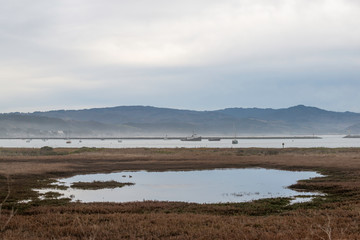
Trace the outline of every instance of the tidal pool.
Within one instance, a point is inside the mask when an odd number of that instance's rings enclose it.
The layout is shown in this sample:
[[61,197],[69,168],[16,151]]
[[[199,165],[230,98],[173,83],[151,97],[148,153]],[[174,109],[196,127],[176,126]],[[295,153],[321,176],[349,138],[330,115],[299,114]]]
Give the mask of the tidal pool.
[[[62,194],[66,197],[72,197],[74,201],[89,202],[128,202],[149,200],[164,201],[175,201],[201,203],[212,203],[245,202],[265,198],[292,197],[296,202],[296,196],[309,197],[319,195],[319,193],[299,192],[289,189],[288,186],[294,184],[299,180],[308,179],[323,176],[315,172],[304,171],[300,172],[254,168],[249,169],[218,169],[212,170],[178,171],[155,172],[139,171],[129,171],[105,174],[97,174],[81,175],[59,180],[61,184],[69,187],[67,190],[41,189],[39,193],[44,193],[48,191],[57,192]],[[84,190],[70,188],[71,184],[75,182],[110,181],[112,180],[123,182],[131,182],[135,185],[112,189]]]

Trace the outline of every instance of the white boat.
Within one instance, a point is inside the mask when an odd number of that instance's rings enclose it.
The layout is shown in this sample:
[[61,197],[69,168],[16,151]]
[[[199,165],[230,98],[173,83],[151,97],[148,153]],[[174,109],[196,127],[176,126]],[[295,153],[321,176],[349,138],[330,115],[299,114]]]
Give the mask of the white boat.
[[219,141],[222,139],[219,137],[212,137],[208,138],[208,141]]
[[201,141],[202,139],[202,137],[200,136],[195,135],[197,134],[192,134],[191,136],[187,137],[181,139],[181,141]]

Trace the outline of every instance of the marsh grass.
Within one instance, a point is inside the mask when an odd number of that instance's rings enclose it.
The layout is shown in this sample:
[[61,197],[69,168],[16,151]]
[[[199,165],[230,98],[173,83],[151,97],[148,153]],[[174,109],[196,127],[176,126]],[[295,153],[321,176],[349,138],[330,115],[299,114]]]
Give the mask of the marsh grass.
[[77,149],[76,149],[73,151],[67,153],[70,154],[76,154],[90,152],[88,153],[101,151],[100,149],[93,147],[92,148],[86,147],[82,147]]
[[63,155],[68,154],[68,151],[64,151],[56,149],[53,148],[48,146],[45,146],[38,149],[30,148],[0,148],[0,156],[40,156]]
[[43,194],[43,196],[44,198],[49,199],[56,199],[62,196],[63,195],[57,192],[50,191]]
[[0,204],[0,232],[3,232],[6,228],[7,226],[10,222],[17,212],[18,211],[13,209],[15,208],[13,206],[10,211],[6,211],[8,212],[8,215],[5,215],[3,209],[7,201],[10,196],[11,191],[10,190],[10,179],[8,176],[7,181],[7,193],[5,197],[1,203]]
[[[280,214],[274,214],[266,216],[223,215],[196,213],[187,213],[165,212],[161,211],[162,207],[168,208],[173,204],[164,202],[143,202],[145,203],[121,204],[106,203],[92,204],[80,204],[76,203],[58,207],[41,207],[30,209],[25,214],[16,216],[16,221],[11,221],[7,229],[3,234],[3,238],[8,240],[17,239],[64,239],[198,239],[317,239],[359,239],[358,223],[360,219],[359,214],[350,210],[339,209],[335,210],[298,210]],[[141,212],[140,208],[149,208],[149,206],[160,211]]]
[[[0,222],[0,226],[6,225],[0,235],[0,239],[177,239],[360,239],[359,223],[360,219],[360,149],[355,148],[333,149],[318,148],[314,149],[244,149],[239,155],[239,149],[172,149],[154,150],[141,148],[137,149],[85,149],[52,149],[56,154],[40,153],[39,149],[32,150],[24,149],[0,149],[0,199],[7,199],[1,206],[3,210]],[[300,190],[322,191],[328,195],[315,198],[310,202],[289,205],[290,198],[264,199],[246,203],[212,204],[199,204],[171,202],[96,203],[85,204],[69,202],[72,199],[54,199],[50,196],[43,200],[37,200],[38,194],[32,188],[47,188],[54,183],[54,178],[68,177],[79,174],[96,173],[103,173],[128,170],[132,171],[143,170],[153,171],[228,168],[245,168],[247,167],[262,167],[276,169],[317,171],[327,177],[300,181],[291,187]],[[8,193],[5,175],[12,173],[11,194]],[[17,212],[11,209],[16,202],[23,199],[33,199],[30,203],[16,205]]]
[[75,182],[71,184],[71,188],[81,189],[88,190],[93,190],[104,189],[109,188],[107,189],[122,188],[120,187],[135,185],[135,183],[127,182],[118,182],[113,180],[111,181],[102,181],[84,182]]

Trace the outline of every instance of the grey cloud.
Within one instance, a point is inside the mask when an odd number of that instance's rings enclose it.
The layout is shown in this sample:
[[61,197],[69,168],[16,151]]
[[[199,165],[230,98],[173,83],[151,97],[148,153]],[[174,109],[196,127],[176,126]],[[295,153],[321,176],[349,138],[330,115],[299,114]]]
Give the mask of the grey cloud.
[[[22,108],[41,110],[41,106],[65,107],[133,104],[156,105],[160,106],[205,109],[233,106],[285,107],[302,103],[338,110],[359,109],[349,94],[359,89],[357,82],[360,75],[360,32],[356,30],[360,23],[358,2],[349,0],[318,0],[314,1],[282,0],[175,1],[156,0],[152,1],[106,1],[88,0],[74,1],[70,0],[56,1],[38,0],[30,2],[24,0],[0,1],[0,84],[0,100],[13,103],[0,105],[5,112]],[[40,100],[39,93],[47,98],[46,104]],[[26,103],[17,100],[19,93]],[[332,94],[316,94],[326,91]]]

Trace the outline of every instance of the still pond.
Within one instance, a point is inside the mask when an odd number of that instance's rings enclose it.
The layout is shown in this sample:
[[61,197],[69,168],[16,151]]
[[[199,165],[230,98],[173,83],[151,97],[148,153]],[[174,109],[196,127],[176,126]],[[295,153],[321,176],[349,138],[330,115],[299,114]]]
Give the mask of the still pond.
[[[319,193],[299,192],[289,189],[288,186],[294,184],[298,181],[323,176],[315,172],[301,171],[289,171],[255,168],[248,169],[218,169],[212,170],[178,171],[152,172],[142,171],[129,171],[105,174],[97,174],[79,175],[64,179],[59,179],[59,183],[68,187],[67,190],[41,189],[40,192],[55,191],[62,194],[66,197],[72,197],[73,201],[90,202],[126,202],[150,200],[163,201],[175,201],[201,203],[214,203],[243,202],[266,198],[291,197],[294,203],[309,200],[314,196],[319,195]],[[119,182],[130,182],[135,184],[112,189],[86,190],[71,188],[71,184],[77,182],[110,181],[112,180]]]

